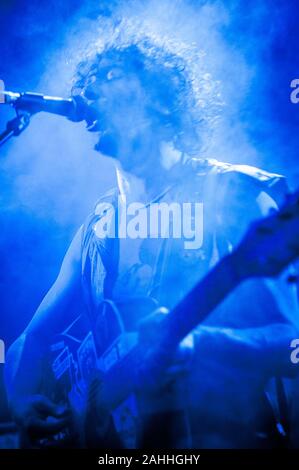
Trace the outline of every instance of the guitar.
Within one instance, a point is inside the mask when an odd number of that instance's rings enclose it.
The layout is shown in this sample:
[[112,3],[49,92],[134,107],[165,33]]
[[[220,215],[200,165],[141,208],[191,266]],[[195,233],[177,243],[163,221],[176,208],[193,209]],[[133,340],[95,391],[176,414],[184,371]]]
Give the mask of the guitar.
[[[144,390],[155,393],[179,343],[212,312],[230,292],[246,279],[254,277],[265,277],[277,276],[285,267],[299,256],[299,190],[288,197],[281,210],[253,223],[240,243],[232,252],[217,263],[211,270],[186,296],[173,310],[162,316],[160,321],[155,326],[155,340],[139,341],[136,324],[126,325],[124,307],[109,301],[103,302],[101,318],[105,318],[110,330],[103,338],[102,327],[91,332],[79,326],[80,318],[52,345],[51,352],[53,358],[51,371],[60,394],[52,394],[51,398],[61,402],[67,399],[73,415],[72,424],[67,430],[53,437],[35,442],[34,446],[68,446],[125,447],[132,448],[136,446],[136,436],[140,422],[138,407],[138,397]],[[135,301],[133,308],[141,317],[145,317],[157,307],[153,300]],[[80,331],[81,339],[73,331]],[[128,309],[132,311],[132,304]]]

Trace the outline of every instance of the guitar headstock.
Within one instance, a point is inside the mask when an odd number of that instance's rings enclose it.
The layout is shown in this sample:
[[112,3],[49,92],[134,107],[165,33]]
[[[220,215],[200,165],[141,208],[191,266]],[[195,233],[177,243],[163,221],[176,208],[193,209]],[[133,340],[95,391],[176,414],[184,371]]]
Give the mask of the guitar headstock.
[[264,276],[269,277],[278,275],[284,268],[299,256],[299,190],[294,193],[289,195],[281,209],[262,219],[252,223],[249,229],[237,248],[235,249],[234,254],[236,265],[240,271],[242,277]]

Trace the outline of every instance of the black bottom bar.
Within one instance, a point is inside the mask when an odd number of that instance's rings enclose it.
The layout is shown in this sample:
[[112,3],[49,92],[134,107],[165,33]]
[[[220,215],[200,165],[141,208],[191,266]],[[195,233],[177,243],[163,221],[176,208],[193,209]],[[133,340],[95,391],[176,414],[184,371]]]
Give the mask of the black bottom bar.
[[61,465],[65,464],[66,468],[79,468],[85,469],[117,467],[121,469],[127,468],[131,469],[153,467],[160,465],[165,466],[183,466],[207,468],[214,464],[222,468],[226,464],[235,465],[239,468],[256,465],[265,465],[265,469],[271,464],[275,465],[298,464],[299,460],[299,450],[274,451],[246,450],[190,450],[186,451],[178,450],[161,450],[157,451],[127,450],[120,451],[110,450],[84,450],[49,449],[45,450],[0,450],[0,469],[13,468],[47,468],[54,469],[61,468]]

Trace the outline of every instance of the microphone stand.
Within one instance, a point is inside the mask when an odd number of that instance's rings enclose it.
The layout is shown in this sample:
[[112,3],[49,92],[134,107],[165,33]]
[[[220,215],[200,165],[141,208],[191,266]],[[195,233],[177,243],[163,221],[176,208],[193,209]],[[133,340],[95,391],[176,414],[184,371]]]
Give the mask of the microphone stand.
[[5,98],[3,104],[9,104],[13,106],[16,112],[17,116],[7,123],[6,130],[0,136],[0,147],[13,136],[19,136],[29,125],[31,116],[42,111],[66,117],[73,122],[85,121],[88,127],[94,126],[97,122],[99,117],[98,112],[89,105],[85,98],[79,95],[72,98],[66,99],[48,96],[37,93],[17,93],[6,91],[2,92]]
[[14,136],[18,136],[29,126],[31,114],[23,112],[24,113],[18,113],[20,112],[16,111],[17,115],[15,118],[7,122],[6,129],[3,133],[0,134],[0,146],[4,145],[10,138]]

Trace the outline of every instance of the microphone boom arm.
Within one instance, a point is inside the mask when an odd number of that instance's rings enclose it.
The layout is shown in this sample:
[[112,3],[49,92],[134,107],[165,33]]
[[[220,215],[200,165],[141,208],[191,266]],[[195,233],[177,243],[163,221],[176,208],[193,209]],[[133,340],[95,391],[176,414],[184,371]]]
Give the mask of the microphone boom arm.
[[31,92],[20,93],[3,90],[1,93],[4,97],[3,104],[10,105],[16,110],[17,117],[7,123],[6,130],[0,136],[0,146],[2,145],[13,136],[17,136],[27,128],[30,122],[30,117],[39,112],[46,112],[66,117],[73,122],[79,122],[85,120],[88,127],[97,122],[98,114],[96,110],[92,108],[82,96],[76,96],[72,98],[66,99],[58,97],[49,96]]
[[0,134],[0,146],[4,145],[11,137],[20,135],[29,125],[30,121],[30,114],[28,113],[18,113],[17,111],[17,116],[13,119],[7,122],[6,129],[4,132]]

